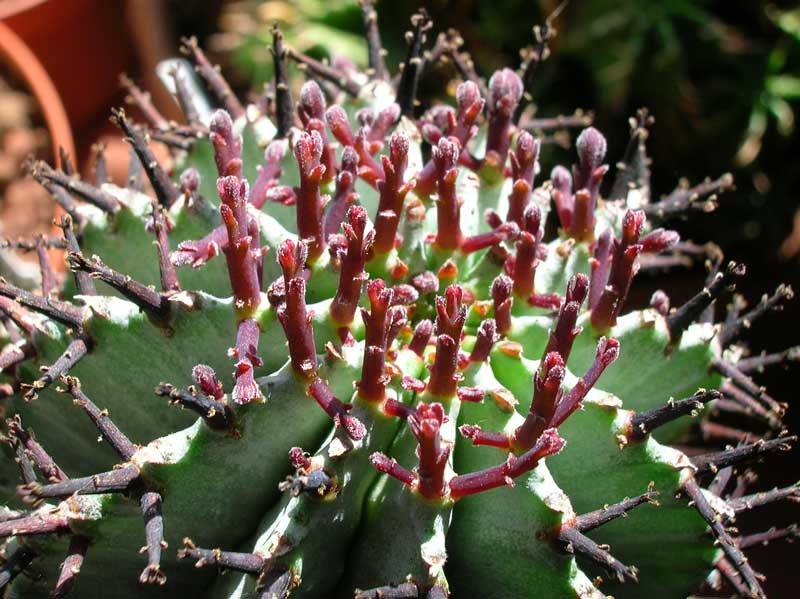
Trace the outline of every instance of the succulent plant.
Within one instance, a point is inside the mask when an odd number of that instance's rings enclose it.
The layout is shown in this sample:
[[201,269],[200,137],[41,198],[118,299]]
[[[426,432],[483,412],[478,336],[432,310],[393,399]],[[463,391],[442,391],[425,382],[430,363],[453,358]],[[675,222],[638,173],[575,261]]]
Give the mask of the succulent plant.
[[[241,104],[192,39],[184,47],[221,108],[203,125],[177,75],[177,91],[189,125],[166,123],[132,83],[131,92],[149,123],[136,126],[121,109],[112,114],[132,148],[131,177],[125,189],[106,183],[100,154],[94,185],[38,162],[31,172],[64,206],[63,236],[28,245],[63,248],[74,278],[59,289],[45,260],[40,295],[0,282],[0,305],[7,344],[1,355],[9,459],[2,461],[0,535],[6,539],[0,581],[9,597],[75,596],[350,597],[684,597],[702,584],[728,584],[742,596],[763,597],[760,581],[741,551],[752,544],[796,535],[794,527],[738,537],[729,529],[738,512],[781,499],[797,499],[798,485],[750,496],[736,466],[792,445],[779,420],[785,408],[748,376],[758,368],[795,358],[797,351],[750,357],[738,338],[758,317],[792,296],[785,286],[748,312],[735,300],[724,323],[713,324],[714,306],[745,270],[655,224],[714,203],[713,194],[732,184],[728,176],[652,200],[645,144],[650,117],[643,110],[631,122],[631,141],[608,186],[605,137],[589,126],[576,139],[577,160],[571,171],[558,165],[542,183],[539,139],[524,128],[527,91],[551,30],[538,28],[538,45],[518,72],[504,68],[484,83],[447,35],[424,51],[431,24],[423,11],[413,16],[408,56],[395,80],[385,68],[372,4],[363,2],[370,66],[365,72],[317,63],[284,48],[279,31],[274,31],[275,93],[260,109]],[[631,281],[641,266],[665,268],[690,254],[710,257],[708,284],[686,303],[673,309],[665,292],[657,292],[646,310],[624,311]],[[415,119],[416,84],[424,65],[447,55],[463,71],[454,106],[435,105]],[[751,419],[754,432],[732,429],[702,418],[706,434],[738,444],[690,455],[666,444],[684,439],[707,404]],[[294,106],[286,80],[287,54],[305,63],[310,76]],[[173,146],[178,174],[173,182],[146,144],[149,135]],[[543,234],[552,202],[559,231],[546,242]],[[144,172],[155,196],[141,192]]]

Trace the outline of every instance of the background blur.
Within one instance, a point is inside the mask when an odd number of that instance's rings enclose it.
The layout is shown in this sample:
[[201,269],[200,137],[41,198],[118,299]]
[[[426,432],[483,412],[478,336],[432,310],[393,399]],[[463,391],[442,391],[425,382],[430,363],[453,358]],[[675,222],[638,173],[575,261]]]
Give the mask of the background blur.
[[[739,289],[751,303],[783,281],[800,290],[800,143],[795,120],[800,117],[800,10],[794,2],[765,3],[745,0],[576,0],[566,5],[553,23],[559,33],[551,44],[552,55],[539,69],[533,91],[539,117],[569,114],[580,108],[594,111],[596,126],[608,137],[610,163],[621,156],[628,139],[627,118],[644,105],[657,117],[648,142],[655,195],[669,193],[683,176],[693,183],[731,171],[737,188],[721,197],[718,211],[673,224],[688,240],[718,242],[728,258],[746,262],[750,273]],[[0,0],[0,18],[30,45],[59,89],[76,141],[76,165],[87,165],[92,143],[104,136],[109,141],[117,136],[108,122],[109,109],[124,102],[116,77],[124,70],[153,93],[156,104],[167,115],[178,119],[177,109],[152,74],[156,62],[174,54],[181,35],[196,35],[241,94],[257,94],[273,74],[267,49],[268,27],[277,20],[292,46],[321,59],[343,54],[365,64],[361,13],[355,0],[237,1],[203,0]],[[391,70],[404,58],[408,18],[418,6],[426,6],[434,21],[434,32],[458,28],[481,76],[488,77],[497,66],[519,66],[519,50],[533,43],[532,29],[558,8],[557,0],[475,0],[414,2],[378,1],[379,23]],[[753,566],[768,576],[765,588],[772,599],[797,597],[799,545],[777,544],[751,551]],[[800,340],[800,303],[796,298],[782,314],[771,314],[750,332],[749,341],[755,350],[779,351]],[[783,503],[739,519],[742,530],[754,531],[799,520],[797,505]],[[798,364],[765,372],[759,379],[778,400],[797,403]],[[772,462],[770,471],[762,470],[758,488],[789,484],[800,478],[797,449]],[[674,273],[668,290],[676,305],[699,287],[705,273],[701,267]],[[445,97],[443,83],[455,73],[446,65],[424,75],[422,94]],[[556,163],[572,163],[571,153],[555,144],[549,144],[542,157],[544,174]],[[12,197],[0,175],[0,218],[5,222],[20,212],[8,210]],[[644,304],[655,287],[656,280],[640,277],[635,301]],[[790,429],[800,430],[799,409],[789,411]],[[8,100],[0,94],[0,128]]]

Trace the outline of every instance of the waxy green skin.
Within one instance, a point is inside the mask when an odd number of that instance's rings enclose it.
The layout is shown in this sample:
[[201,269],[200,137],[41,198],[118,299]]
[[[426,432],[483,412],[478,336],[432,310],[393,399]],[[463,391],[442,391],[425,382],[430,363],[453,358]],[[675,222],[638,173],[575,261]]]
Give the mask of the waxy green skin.
[[[707,369],[719,352],[708,329],[694,326],[671,351],[663,320],[651,311],[628,313],[610,333],[621,342],[621,358],[604,373],[582,409],[560,428],[568,446],[519,479],[513,488],[500,488],[456,501],[430,502],[375,471],[366,459],[372,451],[386,451],[409,469],[415,462],[413,438],[399,419],[389,419],[357,398],[354,409],[370,432],[362,445],[335,461],[326,454],[333,436],[330,420],[308,396],[286,360],[285,337],[265,296],[256,318],[262,330],[258,351],[264,362],[257,379],[265,401],[237,408],[237,433],[215,431],[151,394],[162,379],[185,387],[194,363],[209,363],[227,384],[235,322],[227,285],[223,259],[217,258],[199,270],[179,269],[183,289],[196,290],[191,308],[177,304],[167,330],[124,300],[89,299],[106,307],[91,314],[87,328],[95,341],[91,354],[73,370],[86,392],[136,443],[147,444],[137,456],[145,480],[163,495],[164,524],[169,548],[162,553],[167,586],[138,585],[135,581],[144,564],[141,515],[137,501],[116,494],[82,498],[70,526],[93,540],[74,592],[81,597],[103,597],[113,587],[122,599],[183,593],[214,598],[255,597],[254,577],[230,573],[210,586],[213,569],[197,570],[176,562],[175,551],[185,535],[202,547],[265,552],[284,525],[297,546],[273,562],[298,576],[292,597],[348,596],[354,587],[404,582],[409,575],[424,586],[434,582],[420,552],[424,542],[447,550],[447,561],[437,582],[448,584],[456,596],[566,598],[635,597],[675,597],[695,589],[718,554],[698,515],[672,498],[689,471],[686,457],[652,439],[620,443],[630,413],[619,408],[645,410],[720,382]],[[469,367],[465,384],[509,390],[517,400],[517,414],[488,397],[478,404],[450,400],[451,425],[478,424],[487,430],[513,430],[530,406],[533,378],[554,318],[545,311],[515,300],[508,340],[521,344],[520,357],[495,347],[487,363]],[[642,506],[627,517],[589,534],[599,542],[610,542],[618,559],[639,568],[639,585],[602,584],[602,593],[589,581],[598,573],[557,550],[550,537],[576,515],[645,491],[653,481],[662,507]],[[110,469],[118,459],[95,441],[97,433],[68,399],[48,389],[34,403],[15,402],[14,408],[71,477]],[[96,215],[83,234],[83,253],[100,255],[110,266],[150,284],[158,284],[158,269],[142,198],[133,198],[113,219]],[[457,280],[480,301],[489,300],[488,288],[501,269],[485,252],[450,256],[422,241],[437,230],[432,198],[421,198],[429,215],[406,244],[366,265],[372,276],[386,276],[397,257],[414,273],[427,268],[436,272],[448,257],[459,267]],[[286,452],[295,445],[314,452],[329,463],[341,487],[333,499],[279,496],[278,485],[291,470]],[[535,278],[537,293],[563,293],[571,274],[588,272],[588,244],[553,240]],[[326,309],[336,290],[337,274],[325,252],[313,266],[307,289],[318,351],[339,339]],[[488,185],[463,169],[459,179],[462,229],[467,235],[486,230],[482,208],[503,206],[508,192],[500,184]],[[363,325],[358,315],[351,329],[357,344],[341,362],[321,355],[322,373],[340,399],[352,397],[352,382],[359,379]],[[34,581],[22,576],[12,584],[12,597],[39,597],[51,589],[68,541],[48,541],[34,567],[44,578]],[[191,211],[179,201],[172,209],[171,245],[204,235],[220,222],[215,212]],[[501,463],[506,455],[491,447],[477,447],[454,433],[453,468],[458,474],[472,472]],[[268,203],[259,216],[263,243],[273,248],[285,238],[296,238],[293,208]],[[597,337],[582,314],[583,330],[568,362],[568,383],[584,373],[594,354]],[[37,338],[38,364],[51,364],[69,340],[63,328],[50,323]],[[201,171],[201,192],[213,200],[215,173],[210,144],[200,140],[188,160]],[[396,344],[403,374],[425,378],[426,370],[402,348],[410,336],[404,332]],[[251,183],[262,152],[246,126],[244,164]],[[678,439],[692,424],[686,417],[655,433],[662,440]],[[374,219],[377,192],[359,181],[356,188]],[[281,184],[298,184],[297,169],[288,152]],[[14,502],[12,470],[4,461],[4,499]],[[265,260],[265,283],[280,275],[271,251]],[[611,205],[598,213],[599,223],[618,223],[620,216]],[[481,320],[473,308],[466,325],[471,336]],[[433,312],[430,306],[420,305],[415,320]],[[26,365],[22,376],[31,381],[38,373]],[[364,557],[383,547],[379,560]],[[418,401],[410,393],[400,392],[406,402]],[[98,282],[100,295],[111,291]],[[75,507],[67,500],[56,509]]]

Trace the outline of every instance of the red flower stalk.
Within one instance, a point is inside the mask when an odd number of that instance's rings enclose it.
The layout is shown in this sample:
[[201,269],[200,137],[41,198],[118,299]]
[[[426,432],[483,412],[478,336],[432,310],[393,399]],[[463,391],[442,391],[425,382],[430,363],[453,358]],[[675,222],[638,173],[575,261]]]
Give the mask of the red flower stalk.
[[228,245],[224,248],[236,309],[240,319],[251,317],[260,302],[260,283],[258,271],[263,252],[258,245],[258,230],[254,220],[249,219],[247,212],[247,182],[234,176],[218,178],[217,187],[221,201],[220,212],[228,234]]
[[349,206],[357,200],[358,196],[354,191],[354,186],[357,175],[358,163],[358,157],[354,149],[348,146],[342,151],[341,169],[337,177],[334,197],[327,207],[324,219],[324,235],[326,239],[337,232],[344,218]]
[[653,230],[645,236],[641,238],[638,243],[642,246],[641,253],[660,253],[672,248],[679,242],[680,236],[678,232],[671,230],[666,230],[662,228],[658,228]]
[[264,151],[264,163],[259,169],[258,175],[250,193],[249,201],[256,208],[261,208],[268,198],[268,191],[279,186],[279,181],[282,173],[281,162],[285,155],[289,145],[285,139],[276,139],[271,142]]
[[214,112],[211,120],[209,137],[214,148],[214,157],[218,172],[220,177],[232,176],[242,179],[242,144],[240,136],[234,136],[233,125],[230,115],[224,110],[220,109]]
[[330,314],[334,321],[341,327],[349,327],[353,320],[361,294],[363,281],[369,276],[363,271],[367,255],[370,249],[374,235],[374,231],[365,231],[369,220],[365,209],[358,205],[352,205],[347,213],[347,221],[342,224],[347,249],[340,251],[339,260],[341,264],[338,289],[330,307]]
[[492,317],[482,322],[477,331],[475,344],[469,358],[469,362],[483,362],[487,360],[493,345],[498,339],[496,323]]
[[486,161],[500,171],[504,168],[514,129],[512,117],[523,91],[522,82],[513,70],[506,68],[494,73],[489,81],[488,118],[488,127],[486,147]]
[[330,145],[326,130],[326,104],[324,96],[318,84],[313,80],[309,80],[301,87],[300,99],[297,105],[297,110],[299,118],[307,132],[317,131],[321,138],[323,147],[321,161],[326,169],[322,180],[326,182],[332,181],[336,172],[336,148]]
[[466,316],[466,306],[461,304],[463,291],[458,285],[451,285],[446,289],[444,297],[440,296],[436,298],[437,319],[436,324],[437,342],[435,359],[431,368],[431,373],[427,389],[435,396],[442,397],[452,397],[456,392],[457,383],[461,377],[457,374],[458,358],[458,353],[461,335]]
[[194,268],[199,268],[205,264],[212,258],[220,254],[222,249],[226,248],[228,243],[228,231],[224,224],[212,230],[208,235],[199,240],[188,240],[179,243],[176,250],[170,254],[170,260],[174,266],[182,266],[190,264]]
[[312,314],[307,311],[305,301],[305,281],[302,276],[306,255],[306,246],[302,242],[296,245],[293,241],[286,239],[278,248],[278,260],[284,273],[284,284],[285,302],[277,308],[277,316],[283,327],[288,341],[290,358],[293,368],[298,375],[311,379],[316,375],[317,361],[312,324]]
[[192,368],[192,378],[195,383],[200,386],[203,393],[217,400],[221,400],[224,395],[222,384],[217,377],[213,369],[207,365],[199,364]]
[[603,135],[596,128],[590,127],[582,132],[576,141],[576,145],[579,161],[573,168],[575,191],[574,207],[569,230],[570,235],[577,240],[591,240],[594,235],[595,218],[594,214],[599,194],[600,185],[604,176],[608,169],[608,165],[601,165],[606,153],[607,144]]
[[541,227],[541,211],[537,204],[528,204],[524,214],[524,230],[520,233],[519,238],[515,245],[517,251],[513,261],[507,261],[513,281],[513,292],[516,297],[536,306],[553,309],[558,308],[561,302],[560,297],[556,294],[539,295],[535,293],[535,276],[539,261],[545,249],[540,243],[543,235]]
[[528,132],[522,131],[517,140],[516,151],[510,153],[511,168],[514,185],[509,200],[509,207],[506,220],[515,222],[520,228],[524,226],[524,212],[528,204],[533,183],[538,167],[537,159],[540,151],[540,140],[535,140]]
[[374,154],[380,151],[387,134],[400,117],[400,108],[398,104],[393,103],[376,113],[372,108],[363,108],[357,112],[356,117],[363,128],[365,132],[366,139],[370,144],[370,152]]
[[614,246],[613,253],[608,281],[604,288],[596,305],[592,310],[591,321],[593,327],[598,330],[606,330],[616,324],[616,320],[621,310],[628,293],[632,280],[639,268],[637,259],[643,247],[638,243],[645,216],[643,211],[628,211],[623,218],[622,233],[622,239],[617,241]]
[[502,335],[507,334],[511,326],[511,309],[513,301],[512,295],[513,283],[512,279],[505,275],[501,275],[494,279],[491,289],[494,311],[494,318],[496,322],[497,332]]
[[366,430],[363,424],[355,417],[348,415],[348,411],[352,409],[352,405],[342,403],[334,394],[326,382],[319,378],[315,378],[308,386],[308,393],[333,420],[337,427],[343,427],[349,437],[355,441],[362,439],[366,434]]
[[570,229],[574,207],[573,184],[571,175],[568,169],[561,166],[555,166],[551,173],[551,181],[553,185],[552,197],[555,204],[560,224],[565,231]]
[[320,163],[323,150],[323,141],[317,130],[310,133],[302,133],[294,148],[294,153],[298,163],[300,178],[300,187],[294,190],[297,197],[297,230],[301,239],[308,242],[308,260],[312,262],[322,254],[327,244],[323,234],[322,221],[323,202],[320,193],[320,184],[327,167]]
[[546,355],[534,377],[534,392],[530,410],[523,424],[515,430],[510,440],[510,446],[518,450],[526,450],[533,446],[544,431],[551,427],[556,408],[562,397],[562,391],[561,387],[566,373],[564,360],[557,352],[551,352]]
[[390,156],[381,156],[385,180],[377,181],[377,186],[379,193],[379,201],[378,212],[375,223],[375,241],[373,249],[376,254],[386,254],[395,246],[396,236],[405,197],[414,186],[415,182],[413,178],[406,182],[403,181],[408,162],[409,139],[405,134],[399,132],[392,135],[389,145]]
[[[240,321],[237,332],[236,346],[230,350],[231,355],[236,359],[235,384],[231,396],[234,402],[241,405],[248,403],[260,397],[260,391],[254,379],[254,369],[262,364],[257,352],[260,331],[257,323],[251,317]],[[216,393],[216,386],[212,388]]]
[[408,349],[422,357],[425,349],[429,342],[433,332],[433,324],[430,320],[426,319],[419,322],[415,328],[411,341],[409,342]]
[[590,260],[591,274],[590,290],[588,308],[592,311],[597,305],[608,281],[609,271],[611,264],[611,253],[614,240],[613,232],[610,228],[603,231],[595,244],[593,256]]
[[514,221],[508,221],[510,222],[500,223],[497,227],[490,231],[465,238],[460,248],[463,254],[468,254],[495,246],[501,242],[516,238],[519,234],[519,227]]
[[588,392],[594,385],[606,368],[618,358],[620,345],[617,339],[601,337],[598,343],[595,360],[584,375],[563,399],[559,401],[554,414],[549,423],[551,427],[558,427],[576,410],[580,407],[582,401]]
[[454,250],[459,249],[463,241],[463,236],[460,226],[460,202],[456,195],[456,179],[458,175],[457,161],[460,151],[460,143],[442,137],[437,146],[433,148],[433,161],[436,167],[438,185],[437,214],[438,228],[434,243],[440,248]]
[[343,147],[353,147],[359,159],[359,167],[358,174],[372,186],[376,186],[377,181],[385,178],[382,167],[372,156],[370,144],[367,139],[367,135],[363,128],[358,133],[354,135],[344,110],[339,105],[333,105],[327,110],[326,115],[328,126],[331,132]]
[[365,350],[361,380],[357,383],[359,394],[362,398],[371,401],[379,401],[385,398],[385,388],[389,381],[389,377],[385,372],[385,363],[389,329],[391,322],[387,317],[391,303],[393,293],[391,289],[386,287],[384,281],[380,279],[374,279],[367,284],[367,293],[370,303],[370,311],[362,310],[362,318],[365,324]]
[[544,353],[545,357],[552,351],[558,353],[564,361],[568,361],[575,338],[580,334],[582,328],[575,326],[582,304],[586,297],[589,289],[589,280],[584,274],[578,273],[571,278],[568,284],[565,299],[561,307],[554,327],[550,332],[547,346]]
[[446,494],[447,488],[445,478],[445,471],[451,448],[447,446],[442,446],[440,432],[441,426],[446,420],[443,407],[440,403],[425,404],[421,403],[413,413],[408,416],[408,424],[419,445],[418,449],[419,463],[417,470],[417,489],[422,496],[430,499],[441,498]]
[[[478,86],[472,81],[466,81],[458,86],[456,93],[458,111],[434,109],[426,123],[426,131],[431,138],[432,145],[438,144],[440,139],[445,135],[457,139],[462,149],[462,155],[468,153],[467,142],[478,132],[476,122],[484,107],[484,101],[480,94]],[[426,196],[431,194],[436,190],[437,170],[435,163],[432,159],[423,168],[417,176],[416,194]]]
[[513,479],[535,468],[541,459],[559,452],[564,446],[566,442],[560,437],[555,429],[547,429],[539,438],[532,448],[518,457],[510,455],[505,462],[494,467],[477,472],[456,476],[449,481],[450,498],[455,499],[506,485],[510,486],[514,485]]

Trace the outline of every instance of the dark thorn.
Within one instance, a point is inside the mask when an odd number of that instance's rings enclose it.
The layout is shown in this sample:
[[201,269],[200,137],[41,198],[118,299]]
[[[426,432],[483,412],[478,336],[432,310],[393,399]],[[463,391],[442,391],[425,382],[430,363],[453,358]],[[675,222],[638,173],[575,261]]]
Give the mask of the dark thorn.
[[650,177],[649,160],[646,153],[646,144],[649,134],[648,128],[654,123],[654,119],[646,108],[638,109],[636,115],[630,119],[631,129],[629,141],[621,160],[616,166],[617,170],[610,194],[608,197],[615,200],[619,199],[626,200],[631,189],[643,190],[644,195],[643,204],[649,200],[650,192]]
[[738,545],[740,549],[745,549],[760,544],[765,545],[774,540],[786,539],[792,541],[796,539],[800,539],[800,529],[794,524],[784,528],[777,529],[773,527],[766,531],[749,535],[745,535],[738,538],[734,539]]
[[790,449],[792,444],[797,441],[798,436],[785,436],[774,439],[747,444],[717,452],[713,452],[694,456],[690,459],[697,469],[696,475],[708,472],[713,472],[730,465],[737,464],[759,458],[767,454],[779,451],[786,451]]
[[555,34],[555,30],[551,27],[552,21],[563,8],[560,6],[548,17],[543,25],[534,27],[534,34],[536,41],[536,45],[530,49],[524,64],[522,76],[523,88],[523,93],[513,115],[513,124],[519,123],[522,113],[532,100],[531,94],[535,75],[539,65],[548,58],[549,54],[548,42]]
[[59,146],[58,152],[59,164],[60,162],[59,168],[66,174],[71,177],[75,175],[76,173],[74,166],[69,155],[66,150],[63,146]]
[[785,499],[794,502],[800,501],[800,482],[783,488],[776,487],[770,490],[749,495],[729,500],[728,503],[729,507],[737,513],[765,505]]
[[747,374],[754,371],[762,371],[765,367],[793,362],[800,362],[800,346],[794,346],[783,351],[771,354],[763,353],[757,356],[753,356],[748,358],[743,358],[736,362],[736,366],[740,372]]
[[56,295],[58,291],[56,275],[51,266],[48,251],[48,246],[44,236],[39,236],[36,245],[36,252],[40,270],[41,278],[41,289],[43,297],[50,297]]
[[580,110],[576,110],[572,115],[560,115],[555,117],[534,119],[523,119],[519,126],[521,128],[539,134],[549,131],[571,128],[585,128],[593,125],[594,120],[594,116],[592,112],[586,113]]
[[197,560],[194,566],[198,568],[215,565],[222,568],[245,573],[260,574],[267,564],[267,560],[262,556],[250,553],[243,553],[223,551],[219,549],[205,549],[196,547],[190,538],[183,538],[184,547],[177,552],[178,559],[192,559]]
[[286,55],[293,60],[306,69],[312,74],[324,80],[332,82],[350,96],[357,98],[361,90],[361,86],[351,78],[347,73],[312,58],[291,48],[286,48]]
[[782,428],[782,424],[780,418],[784,411],[784,406],[763,393],[760,398],[768,408],[760,402],[748,392],[728,381],[723,384],[721,389],[724,394],[732,400],[741,404],[747,412],[757,416],[772,427],[778,429]]
[[384,57],[384,51],[382,45],[377,20],[377,14],[372,0],[360,0],[360,4],[363,17],[366,38],[368,50],[368,61],[370,72],[370,78],[374,80],[385,80],[387,72]]
[[260,595],[260,599],[288,599],[291,590],[295,584],[295,577],[291,570],[280,572],[272,571],[263,573],[259,578],[256,587],[257,591],[264,589],[263,593]]
[[735,280],[743,276],[746,272],[745,265],[729,262],[725,268],[717,272],[712,283],[681,306],[671,312],[666,321],[672,343],[677,343],[683,333],[701,314],[725,289],[734,284]]
[[13,418],[7,419],[6,423],[10,436],[24,448],[26,455],[43,475],[51,482],[55,482],[67,479],[66,474],[61,470],[51,457],[35,439],[32,431],[26,431],[22,426],[19,416],[18,415]]
[[87,355],[91,343],[88,337],[81,335],[70,343],[58,359],[51,365],[45,369],[44,375],[33,382],[24,394],[25,401],[29,401],[37,399],[40,391],[46,388],[62,376],[70,371],[81,359]]
[[409,117],[413,116],[419,79],[424,65],[422,54],[422,47],[426,40],[427,31],[432,27],[432,23],[425,9],[419,9],[411,18],[411,23],[413,27],[413,32],[406,32],[406,38],[409,46],[405,61],[403,65],[400,80],[397,86],[395,102],[400,106],[401,114]]
[[25,451],[23,443],[12,435],[11,437],[4,439],[10,443],[15,453],[15,460],[17,463],[20,470],[20,474],[24,484],[36,483],[37,479],[31,460]]
[[432,587],[431,588],[426,595],[426,599],[448,599],[449,595],[448,591],[441,585],[437,584]]
[[[68,215],[63,215],[59,225],[63,232],[64,237],[66,241],[66,249],[70,252],[80,252],[80,247],[74,232],[73,225],[73,219]],[[92,296],[97,294],[94,284],[89,273],[83,272],[74,272],[76,287],[79,295],[83,295]]]
[[89,260],[80,253],[70,252],[67,256],[67,264],[73,270],[78,270],[89,273],[93,277],[101,280],[118,291],[129,300],[141,309],[157,319],[163,319],[169,310],[169,301],[166,296],[134,280],[130,277],[114,270],[105,265],[98,256],[94,256]]
[[574,527],[583,534],[619,517],[626,517],[628,511],[644,503],[649,503],[653,505],[659,505],[655,498],[659,494],[651,490],[633,498],[627,498],[615,504],[584,514],[578,516]]
[[173,265],[170,259],[171,250],[167,236],[169,226],[166,213],[163,206],[159,205],[154,199],[151,199],[152,208],[153,228],[156,238],[161,283],[163,292],[168,293],[176,292],[180,291],[180,284],[178,280],[175,265]]
[[52,598],[59,599],[65,596],[70,592],[79,573],[89,546],[89,539],[79,535],[72,535],[67,555],[62,565],[59,576],[55,586],[51,594]]
[[336,484],[330,476],[321,469],[317,469],[303,474],[290,475],[278,485],[281,492],[290,492],[292,496],[296,497],[303,493],[305,493],[312,497],[316,497],[321,498],[331,494],[336,490]]
[[776,417],[768,413],[764,407],[748,396],[748,400],[753,404],[746,404],[734,399],[723,398],[718,400],[713,407],[712,414],[716,415],[721,414],[730,414],[766,424],[775,431],[780,431],[783,427],[783,423]]
[[12,370],[19,364],[28,360],[35,355],[35,348],[31,343],[23,341],[23,343],[12,345],[0,355],[0,372]]
[[750,591],[749,595],[758,598],[765,598],[756,574],[752,569],[743,553],[730,536],[717,513],[703,494],[695,479],[691,478],[683,485],[683,490],[694,504],[695,508],[709,526],[726,556],[731,563],[742,576]]
[[728,559],[723,557],[717,562],[716,567],[719,572],[725,579],[736,593],[738,597],[746,597],[750,596],[750,592],[747,586],[742,581],[740,575]]
[[67,391],[74,399],[73,403],[82,409],[97,427],[103,438],[123,460],[128,462],[138,449],[118,428],[110,418],[107,411],[99,409],[83,392],[79,381],[76,377],[67,376],[62,378],[62,382],[67,386]]
[[179,150],[188,151],[192,149],[196,142],[196,137],[186,137],[174,133],[155,130],[148,130],[146,134],[148,138],[163,144],[171,148],[174,148]]
[[24,546],[20,546],[9,556],[5,560],[0,567],[0,593],[5,594],[5,590],[12,581],[29,566],[37,555],[34,551],[29,548]]
[[707,391],[703,390],[696,393],[691,397],[676,401],[671,399],[664,405],[644,412],[636,413],[631,420],[631,437],[638,440],[642,440],[655,429],[680,417],[688,414],[695,415],[703,410],[704,404],[718,399],[722,396],[719,391],[713,390]]
[[235,120],[245,115],[245,110],[217,68],[209,62],[203,51],[199,48],[196,38],[182,38],[182,51],[188,55],[194,64],[196,70],[205,82],[219,104],[223,106]]
[[725,377],[729,378],[732,384],[742,390],[767,404],[779,415],[783,413],[783,408],[773,399],[766,394],[763,388],[758,386],[751,378],[741,372],[733,365],[722,360],[715,358],[711,364],[711,368],[715,370]]
[[10,536],[26,536],[67,532],[69,528],[67,517],[56,513],[36,513],[0,523],[0,538],[6,538]]
[[164,539],[163,520],[161,506],[162,499],[159,493],[153,492],[144,492],[140,498],[140,504],[145,523],[146,546],[141,549],[148,553],[148,564],[141,574],[139,580],[143,584],[157,584],[162,587],[166,582],[166,577],[160,567],[162,549],[167,548]]
[[74,222],[83,223],[83,218],[79,212],[76,202],[70,193],[65,189],[46,180],[39,180],[41,186],[48,191],[59,206],[71,217]]
[[96,143],[91,146],[92,160],[92,169],[95,179],[95,185],[99,187],[108,182],[107,167],[105,153],[105,145],[101,143]]
[[627,581],[638,582],[638,573],[635,567],[627,567],[616,559],[607,551],[575,528],[569,527],[562,527],[555,538],[562,543],[566,552],[571,553],[589,560],[601,567],[614,574],[619,581],[623,583]]
[[155,389],[156,395],[169,398],[171,404],[175,404],[193,411],[203,418],[207,425],[214,430],[223,430],[230,429],[233,424],[233,412],[227,403],[205,395],[198,394],[192,386],[187,390],[177,388],[168,383],[160,383]]
[[47,184],[48,182],[63,189],[67,192],[74,194],[103,211],[110,214],[114,213],[120,208],[117,200],[100,189],[81,180],[71,177],[62,171],[56,170],[43,161],[36,161],[31,167],[31,175],[46,188],[50,189]]
[[131,124],[123,109],[112,109],[112,121],[118,125],[125,136],[125,140],[129,143],[135,152],[154,190],[159,203],[165,207],[171,206],[179,197],[179,192],[159,163],[149,147],[145,138],[138,129]]
[[426,64],[435,64],[436,55],[440,51],[449,58],[461,77],[465,81],[470,81],[476,84],[480,92],[481,97],[485,98],[489,97],[489,91],[484,80],[476,73],[474,62],[471,57],[467,52],[461,52],[460,49],[463,45],[464,41],[460,34],[456,30],[450,29],[445,35],[445,39],[441,39],[442,33],[438,38],[435,46],[430,53],[426,60]]
[[18,239],[14,240],[6,239],[0,239],[0,249],[4,249],[17,250],[27,252],[36,251],[41,243],[47,249],[66,249],[66,242],[63,238],[57,237],[46,237],[40,236],[35,239]]
[[730,481],[733,475],[733,468],[729,466],[721,469],[717,471],[711,483],[708,488],[709,491],[715,495],[722,496]]
[[[134,483],[140,479],[140,473],[138,467],[132,464],[128,464],[115,469],[86,477],[70,479],[63,481],[46,485],[41,485],[34,483],[23,485],[17,489],[23,500],[27,503],[37,505],[43,500],[49,498],[65,498],[75,494],[82,495],[90,495],[106,493],[125,493],[129,491]],[[64,527],[66,527],[66,519],[64,519]]]
[[[691,209],[699,209],[708,211],[716,206],[716,194],[733,188],[733,177],[729,172],[714,180],[707,180],[700,184],[690,188],[687,184],[682,184],[667,196],[656,202],[644,205],[643,208],[650,223],[655,224],[682,215]],[[706,200],[704,196],[710,196]]]
[[199,123],[199,117],[194,100],[186,84],[186,80],[178,68],[176,67],[169,71],[175,85],[177,101],[189,124],[195,126]]
[[745,330],[750,328],[753,322],[760,318],[770,311],[782,309],[782,302],[790,300],[795,296],[793,290],[789,285],[780,284],[772,296],[764,295],[757,306],[732,322],[723,325],[718,335],[718,339],[724,348],[739,338]]
[[354,599],[409,599],[419,597],[419,591],[417,585],[411,582],[407,582],[396,586],[383,586],[365,590],[357,589]]
[[83,318],[81,309],[69,303],[40,296],[32,293],[10,284],[0,276],[0,296],[7,297],[28,308],[46,316],[69,327],[77,329],[82,325]]
[[129,163],[126,178],[126,186],[132,190],[142,192],[142,175],[143,167],[135,150],[132,146],[129,151]]
[[273,42],[271,50],[274,63],[275,85],[275,101],[277,138],[287,138],[294,122],[293,115],[293,103],[289,86],[286,60],[287,51],[283,46],[283,35],[275,24],[271,30]]
[[128,94],[125,99],[127,103],[132,105],[139,109],[139,110],[152,127],[158,130],[165,130],[169,128],[169,124],[167,120],[158,110],[155,106],[152,101],[151,95],[140,88],[124,73],[119,76],[119,82]]

